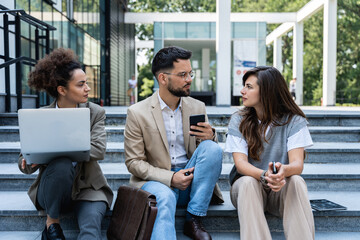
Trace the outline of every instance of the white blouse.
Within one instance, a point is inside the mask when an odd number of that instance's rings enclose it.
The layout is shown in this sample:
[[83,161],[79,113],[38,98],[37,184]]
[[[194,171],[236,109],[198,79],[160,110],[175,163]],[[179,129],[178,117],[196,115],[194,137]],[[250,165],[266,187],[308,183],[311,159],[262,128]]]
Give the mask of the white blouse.
[[[306,126],[301,129],[295,134],[287,138],[287,152],[293,149],[298,148],[302,148],[306,149],[312,146],[314,144],[313,143],[309,130],[307,126]],[[239,137],[231,135],[228,135],[226,139],[226,143],[224,152],[230,153],[237,152],[242,153],[248,155],[248,147],[247,142],[243,139]],[[269,130],[271,127],[270,125]],[[266,134],[268,131],[267,129]]]

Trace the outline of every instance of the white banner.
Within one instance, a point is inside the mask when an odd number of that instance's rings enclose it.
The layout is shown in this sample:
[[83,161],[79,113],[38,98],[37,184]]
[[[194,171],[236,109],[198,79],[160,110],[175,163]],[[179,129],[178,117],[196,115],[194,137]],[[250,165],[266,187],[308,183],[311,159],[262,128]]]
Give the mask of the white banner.
[[233,40],[233,53],[234,59],[233,64],[233,96],[241,96],[240,92],[243,86],[242,79],[247,70],[256,67],[258,59],[258,51],[257,40],[256,39],[252,40]]

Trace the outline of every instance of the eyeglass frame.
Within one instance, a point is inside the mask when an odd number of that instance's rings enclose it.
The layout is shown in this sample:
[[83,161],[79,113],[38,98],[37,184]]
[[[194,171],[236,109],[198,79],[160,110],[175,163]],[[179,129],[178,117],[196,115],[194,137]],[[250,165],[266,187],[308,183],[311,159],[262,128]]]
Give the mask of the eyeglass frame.
[[[182,78],[185,82],[186,81],[189,79],[189,75],[192,80],[195,76],[195,72],[193,70],[189,72],[178,73],[178,74],[173,73],[163,72],[163,74],[172,75],[178,76]],[[187,76],[185,79],[186,74]]]

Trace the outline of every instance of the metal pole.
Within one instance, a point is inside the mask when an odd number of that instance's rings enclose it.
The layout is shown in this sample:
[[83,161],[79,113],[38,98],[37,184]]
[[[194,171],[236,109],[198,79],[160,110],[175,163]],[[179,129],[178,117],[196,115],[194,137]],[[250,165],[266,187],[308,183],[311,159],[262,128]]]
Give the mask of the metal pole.
[[[36,61],[38,61],[40,57],[39,48],[39,31],[37,27],[35,30],[35,57]],[[40,92],[38,91],[36,91],[37,98],[36,101],[36,108],[39,108],[40,106]]]
[[[6,68],[5,66],[5,89],[6,93],[5,100],[5,110],[6,112],[10,112],[11,110],[11,98],[10,79],[10,70],[8,65]],[[8,15],[4,13],[3,18],[4,26],[3,30],[4,34],[4,52],[5,62],[9,61],[9,28]]]
[[[50,52],[50,32],[48,28],[46,30],[46,54],[49,54]],[[50,103],[50,98],[48,94],[46,94],[46,105],[49,105]]]
[[[16,84],[17,104],[17,110],[21,109],[22,107],[22,65],[21,61],[18,61],[16,64]],[[15,43],[16,49],[15,53],[17,59],[18,58],[21,56],[21,32],[20,17],[18,13],[15,17]]]

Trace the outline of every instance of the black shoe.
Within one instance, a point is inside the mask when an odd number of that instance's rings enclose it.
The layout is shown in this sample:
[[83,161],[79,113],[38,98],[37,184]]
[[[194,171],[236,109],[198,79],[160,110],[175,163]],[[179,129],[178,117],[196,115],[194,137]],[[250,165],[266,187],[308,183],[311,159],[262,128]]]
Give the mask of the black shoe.
[[58,223],[54,223],[50,225],[48,229],[45,225],[45,228],[42,233],[42,240],[65,240],[65,237],[61,228],[59,224]]
[[212,239],[209,233],[207,233],[207,232],[203,226],[199,217],[192,217],[191,220],[185,221],[184,229],[183,233],[187,236],[195,240],[210,240]]

